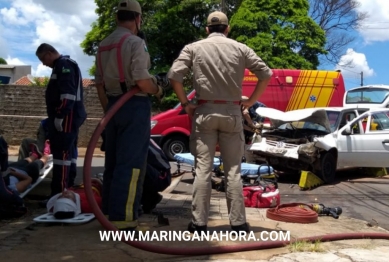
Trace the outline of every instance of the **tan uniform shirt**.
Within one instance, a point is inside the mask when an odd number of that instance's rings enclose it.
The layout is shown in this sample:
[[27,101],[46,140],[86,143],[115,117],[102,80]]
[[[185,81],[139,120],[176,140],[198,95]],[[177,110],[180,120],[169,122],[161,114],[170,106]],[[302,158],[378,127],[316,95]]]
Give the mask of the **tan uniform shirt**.
[[168,77],[182,83],[184,77],[188,72],[191,67],[193,71],[193,87],[196,91],[196,95],[198,99],[213,100],[240,101],[242,93],[242,82],[244,77],[245,67],[262,80],[270,78],[272,74],[271,70],[253,50],[247,46],[234,40],[227,38],[224,34],[218,33],[212,33],[207,38],[185,46],[178,57],[174,62],[168,74]]
[[[152,78],[149,73],[150,63],[150,57],[144,40],[135,35],[133,35],[131,31],[123,27],[118,27],[117,29],[101,42],[99,46],[106,46],[118,43],[123,35],[130,33],[132,35],[123,42],[121,49],[121,54],[126,84],[128,89],[136,85],[135,81]],[[96,59],[96,66],[95,79],[96,83],[103,83],[107,91],[107,95],[112,96],[122,95],[122,92],[119,81],[120,81],[117,57],[117,49],[115,48],[108,51],[101,52],[101,69],[97,55]],[[100,73],[102,68],[103,75]]]

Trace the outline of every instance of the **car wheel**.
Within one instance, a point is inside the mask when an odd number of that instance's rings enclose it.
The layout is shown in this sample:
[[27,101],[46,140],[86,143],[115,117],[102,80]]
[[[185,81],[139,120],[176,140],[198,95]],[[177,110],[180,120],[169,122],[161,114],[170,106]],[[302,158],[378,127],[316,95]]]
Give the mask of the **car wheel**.
[[331,183],[334,181],[336,172],[336,168],[337,164],[336,165],[336,160],[335,156],[331,153],[328,152],[323,155],[322,156],[320,164],[321,169],[320,172],[319,171],[321,177],[325,183]]
[[177,136],[171,136],[173,137],[167,139],[165,143],[163,144],[162,148],[165,154],[168,158],[170,161],[174,161],[174,155],[176,154],[183,153],[187,153],[189,150],[188,142],[188,138],[181,136],[175,135]]

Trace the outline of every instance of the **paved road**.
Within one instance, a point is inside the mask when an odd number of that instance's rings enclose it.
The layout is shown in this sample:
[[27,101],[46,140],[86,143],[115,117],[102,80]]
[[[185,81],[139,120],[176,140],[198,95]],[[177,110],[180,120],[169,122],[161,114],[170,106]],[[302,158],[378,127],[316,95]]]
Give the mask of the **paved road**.
[[[389,176],[381,178],[365,177],[351,173],[339,173],[337,181],[330,185],[324,185],[311,190],[301,191],[298,185],[299,181],[299,177],[288,176],[280,177],[279,182],[279,188],[281,195],[281,204],[296,202],[303,203],[321,203],[328,207],[341,207],[344,215],[350,217],[367,221],[373,225],[377,225],[389,230]],[[192,189],[193,177],[190,173],[186,173],[181,180],[172,193],[191,194]],[[217,196],[224,197],[224,193],[214,191],[212,196]]]
[[[331,185],[327,185],[306,191],[301,191],[298,185],[299,177],[280,177],[279,186],[281,197],[281,203],[301,202],[304,203],[321,203],[328,207],[341,207],[343,210],[343,214],[357,219],[361,219],[369,222],[374,225],[377,224],[382,227],[389,230],[389,177],[377,178],[370,178],[359,176],[352,174],[339,174],[336,182]],[[193,177],[191,173],[185,173],[183,176],[173,179],[172,185],[167,191],[173,193],[191,195],[192,189]],[[93,176],[103,171],[104,162],[104,158],[94,158],[92,162],[92,170],[91,175]],[[77,182],[82,182],[82,167],[84,163],[84,159],[79,157],[78,162],[79,168],[78,173]],[[39,186],[32,192],[44,191],[48,189],[48,182]],[[213,196],[224,197],[224,193],[213,191]],[[171,162],[172,170],[175,171],[176,167],[174,162]],[[10,160],[14,161],[16,158],[10,156]]]

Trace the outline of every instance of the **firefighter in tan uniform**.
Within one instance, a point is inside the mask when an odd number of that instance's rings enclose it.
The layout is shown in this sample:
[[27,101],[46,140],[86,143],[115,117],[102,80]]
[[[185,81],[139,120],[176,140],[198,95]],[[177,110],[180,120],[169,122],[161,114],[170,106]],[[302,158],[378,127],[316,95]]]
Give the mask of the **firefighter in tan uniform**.
[[[192,220],[187,227],[190,232],[207,230],[211,191],[211,175],[216,144],[219,144],[226,180],[226,197],[231,227],[233,231],[248,231],[249,229],[246,219],[241,178],[241,162],[244,150],[244,142],[241,105],[248,107],[254,104],[265,89],[272,74],[271,70],[252,49],[227,37],[229,30],[228,19],[223,12],[213,12],[208,16],[206,29],[209,36],[205,39],[185,46],[178,57],[174,62],[168,74],[171,83],[179,99],[186,111],[192,117],[192,128],[190,140],[190,149],[195,158],[195,176],[192,206]],[[257,76],[259,80],[254,91],[248,100],[241,102],[242,88],[241,90],[245,67]],[[191,104],[186,97],[183,87],[183,78],[192,67],[193,72],[193,85],[197,95],[197,105]]]
[[163,92],[161,87],[157,85],[155,77],[149,75],[150,59],[145,41],[140,37],[141,8],[138,2],[133,0],[120,0],[116,16],[118,28],[100,43],[96,60],[96,73],[95,77],[99,98],[104,110],[108,110],[126,92],[137,86],[140,90],[120,108],[107,125],[105,131],[105,166],[102,202],[102,211],[118,229],[133,230],[137,227],[138,212],[142,194],[150,136],[150,126],[151,106],[148,94],[154,94],[160,97]]

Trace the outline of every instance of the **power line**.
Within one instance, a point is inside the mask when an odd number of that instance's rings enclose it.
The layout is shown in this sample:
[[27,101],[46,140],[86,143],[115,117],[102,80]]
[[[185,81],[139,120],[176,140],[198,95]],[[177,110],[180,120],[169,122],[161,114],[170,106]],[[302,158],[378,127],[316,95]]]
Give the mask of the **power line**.
[[364,22],[361,24],[389,24],[389,21],[380,21],[378,22]]
[[374,28],[370,27],[366,28],[364,27],[360,27],[359,30],[361,29],[366,30],[371,30],[369,29],[378,30],[384,29],[385,30],[389,29],[389,27],[379,28]]
[[340,67],[338,68],[342,71],[347,71],[351,73],[353,73],[359,75],[360,73],[359,72],[348,69],[345,67],[339,66],[338,64],[334,63],[336,65]]
[[361,75],[361,73],[356,71],[353,71],[349,69],[345,66],[342,66],[332,61],[327,61],[334,65],[339,67],[337,68],[342,71],[347,71],[349,72],[357,75]]
[[359,86],[361,84],[353,81],[347,81],[348,84],[352,84],[356,86]]

